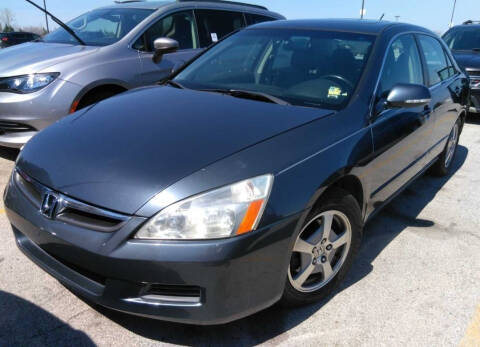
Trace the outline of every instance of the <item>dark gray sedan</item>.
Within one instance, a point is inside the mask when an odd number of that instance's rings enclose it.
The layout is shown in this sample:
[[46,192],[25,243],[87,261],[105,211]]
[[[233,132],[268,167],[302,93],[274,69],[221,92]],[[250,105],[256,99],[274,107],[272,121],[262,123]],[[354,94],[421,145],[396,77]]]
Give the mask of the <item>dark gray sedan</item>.
[[[138,89],[90,106],[56,123],[33,138],[21,152],[5,193],[5,206],[18,246],[28,257],[75,292],[103,306],[143,316],[194,324],[216,324],[231,321],[261,310],[279,301],[296,305],[314,302],[331,294],[346,275],[361,244],[363,224],[428,168],[437,175],[446,175],[452,165],[466,113],[468,82],[443,42],[431,32],[418,26],[395,23],[346,20],[266,22],[240,31],[216,44],[179,72],[167,85]],[[161,49],[170,52],[178,45],[173,40],[163,40]]]

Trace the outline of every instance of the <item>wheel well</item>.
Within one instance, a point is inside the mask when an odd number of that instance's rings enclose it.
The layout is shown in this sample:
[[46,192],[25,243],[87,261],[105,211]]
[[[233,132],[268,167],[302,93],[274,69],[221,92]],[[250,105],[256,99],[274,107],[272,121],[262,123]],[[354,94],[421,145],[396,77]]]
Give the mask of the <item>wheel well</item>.
[[464,124],[466,123],[467,113],[466,111],[462,111],[460,114],[461,122],[462,120],[461,125],[460,133],[461,132],[463,131]]
[[361,210],[363,210],[364,197],[363,188],[362,184],[358,178],[352,175],[348,175],[339,179],[332,184],[327,189],[322,195],[323,196],[335,188],[339,188],[344,190],[351,194],[357,201]]
[[106,85],[101,85],[93,88],[83,95],[78,101],[77,106],[75,110],[79,110],[84,107],[85,107],[97,102],[114,95],[119,94],[126,91],[127,89],[119,85],[113,84],[104,84]]

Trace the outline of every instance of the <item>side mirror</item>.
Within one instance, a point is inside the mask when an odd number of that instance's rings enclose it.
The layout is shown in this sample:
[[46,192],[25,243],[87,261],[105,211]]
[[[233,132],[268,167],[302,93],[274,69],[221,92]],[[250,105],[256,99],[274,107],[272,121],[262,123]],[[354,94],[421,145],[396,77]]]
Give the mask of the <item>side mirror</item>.
[[392,89],[388,95],[386,102],[386,108],[412,108],[417,107],[424,106],[429,104],[431,100],[431,94],[428,88],[422,85],[414,84],[396,84]]
[[179,44],[176,40],[164,37],[155,40],[153,44],[154,46],[154,54],[153,59],[154,63],[159,63],[162,59],[163,55],[166,54],[176,52],[179,48]]

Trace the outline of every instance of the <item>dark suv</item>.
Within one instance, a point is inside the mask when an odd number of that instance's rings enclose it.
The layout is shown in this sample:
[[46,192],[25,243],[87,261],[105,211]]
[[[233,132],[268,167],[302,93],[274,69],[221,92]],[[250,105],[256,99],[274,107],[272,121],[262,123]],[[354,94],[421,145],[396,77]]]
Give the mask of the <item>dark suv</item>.
[[470,113],[480,113],[480,21],[473,21],[469,20],[458,26],[453,27],[443,35],[443,38],[452,52],[460,67],[464,69],[470,79],[471,93],[471,102]]
[[0,33],[0,48],[4,48],[28,42],[33,41],[40,38],[40,36],[36,34],[32,33],[24,32],[10,32],[8,33]]

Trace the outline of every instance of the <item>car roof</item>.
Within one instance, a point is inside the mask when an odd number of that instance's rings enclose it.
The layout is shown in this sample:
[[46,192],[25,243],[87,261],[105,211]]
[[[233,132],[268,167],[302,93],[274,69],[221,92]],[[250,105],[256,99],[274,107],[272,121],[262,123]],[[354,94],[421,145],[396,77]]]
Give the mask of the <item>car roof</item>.
[[463,24],[457,25],[451,28],[471,28],[471,27],[479,29],[480,28],[480,24],[474,23],[471,23],[467,24]]
[[105,8],[129,8],[150,9],[155,10],[168,5],[170,5],[175,1],[127,1],[125,2],[115,2],[114,4],[104,7]]
[[253,28],[269,28],[276,29],[280,28],[291,29],[320,30],[344,31],[351,32],[355,32],[371,34],[375,35],[379,34],[388,28],[396,27],[416,31],[430,32],[427,29],[414,25],[403,23],[376,20],[354,19],[303,19],[301,20],[283,20],[271,22],[266,22],[254,25]]
[[202,7],[207,5],[210,6],[216,6],[224,8],[235,7],[239,8],[240,6],[244,10],[254,10],[267,11],[269,10],[265,7],[257,5],[244,3],[233,1],[224,1],[214,0],[210,1],[206,0],[181,0],[159,1],[132,1],[126,0],[128,1],[119,1],[109,6],[103,8],[131,8],[146,9],[157,10],[166,6],[187,4],[191,6],[195,6]]

